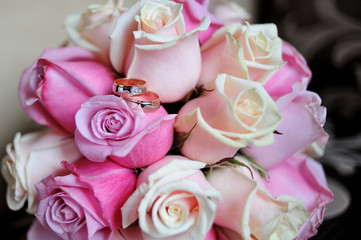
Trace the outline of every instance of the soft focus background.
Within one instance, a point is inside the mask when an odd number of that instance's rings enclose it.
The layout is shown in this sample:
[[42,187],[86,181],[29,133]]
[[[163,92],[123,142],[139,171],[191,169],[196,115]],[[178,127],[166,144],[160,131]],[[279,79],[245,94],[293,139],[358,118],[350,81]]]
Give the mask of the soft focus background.
[[[345,239],[354,238],[361,224],[361,212],[359,192],[361,155],[361,17],[360,0],[305,0],[301,1],[283,0],[238,0],[253,16],[253,22],[273,22],[277,24],[280,36],[294,45],[306,58],[313,73],[310,89],[319,93],[328,111],[326,129],[331,136],[324,157],[320,160],[324,165],[332,189],[335,195],[335,200],[327,210],[324,223],[319,230],[319,234],[313,239]],[[0,61],[0,160],[5,154],[5,145],[11,141],[16,132],[25,133],[40,128],[23,111],[18,100],[18,86],[22,71],[30,65],[41,53],[46,48],[57,48],[65,42],[66,36],[62,28],[62,22],[68,14],[83,11],[89,4],[103,2],[99,0],[68,0],[56,1],[36,0],[30,1],[21,0],[17,1],[3,1],[0,10],[0,44],[1,48]],[[0,227],[2,239],[11,234],[7,239],[25,239],[25,233],[33,218],[22,211],[13,212],[8,209],[5,200],[6,186],[1,176],[0,181],[0,212],[1,220]]]

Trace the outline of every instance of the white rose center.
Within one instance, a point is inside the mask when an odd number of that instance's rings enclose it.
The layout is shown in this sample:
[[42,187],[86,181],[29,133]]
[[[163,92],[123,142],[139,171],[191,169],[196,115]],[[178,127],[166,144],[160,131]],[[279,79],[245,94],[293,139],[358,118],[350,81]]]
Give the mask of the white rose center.
[[257,103],[248,99],[241,99],[238,103],[237,107],[238,111],[239,111],[244,114],[251,116],[258,116],[261,114],[262,110],[258,105]]
[[257,46],[258,46],[263,49],[267,51],[269,50],[269,42],[266,36],[261,32],[253,38],[253,40]]
[[183,192],[178,193],[173,193],[161,196],[156,202],[153,207],[153,213],[157,212],[157,216],[159,217],[159,221],[166,227],[181,232],[189,228],[194,222],[198,213],[198,203],[194,195],[189,193]]
[[141,10],[140,19],[141,17],[141,26],[142,30],[149,33],[153,33],[165,26],[166,24],[172,20],[173,14],[170,8],[167,6],[157,3],[146,3]]
[[265,111],[264,106],[263,99],[257,93],[255,89],[249,89],[240,93],[237,103],[236,102],[235,112],[241,122],[246,125],[250,127],[254,127],[262,118],[264,111]]
[[188,215],[186,207],[180,204],[176,203],[170,203],[166,205],[167,215],[169,216],[168,220],[170,220],[173,225],[179,223]]

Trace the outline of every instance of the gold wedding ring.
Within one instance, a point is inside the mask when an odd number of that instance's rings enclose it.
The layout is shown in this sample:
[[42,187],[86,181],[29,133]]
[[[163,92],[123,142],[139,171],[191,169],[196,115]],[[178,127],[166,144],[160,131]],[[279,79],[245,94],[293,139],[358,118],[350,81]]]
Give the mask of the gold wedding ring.
[[[128,101],[130,107],[134,109],[139,109],[139,105],[144,112],[149,112],[156,111],[160,106],[161,101],[160,100],[159,95],[153,92],[149,91],[139,95],[124,95],[123,98],[124,100]],[[131,106],[133,105],[134,107]]]
[[146,81],[140,79],[124,78],[120,78],[115,80],[114,81],[113,88],[113,92],[114,94],[122,97],[126,95],[137,95],[142,94],[146,92]]

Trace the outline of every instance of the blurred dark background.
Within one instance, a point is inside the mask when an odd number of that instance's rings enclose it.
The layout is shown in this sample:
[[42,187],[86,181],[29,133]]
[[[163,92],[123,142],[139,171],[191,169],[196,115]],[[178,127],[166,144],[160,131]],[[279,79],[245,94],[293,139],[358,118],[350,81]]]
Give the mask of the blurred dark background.
[[[319,233],[311,239],[354,239],[358,234],[361,224],[361,199],[359,195],[361,180],[361,46],[361,0],[259,0],[256,5],[254,22],[259,23],[273,22],[278,26],[279,36],[294,45],[305,57],[313,74],[309,89],[318,93],[321,97],[328,111],[327,120],[325,127],[330,136],[329,142],[326,148],[324,156],[319,160],[323,165],[328,178],[331,188],[335,195],[335,200],[326,211],[324,223],[319,227]],[[4,197],[0,198],[1,218],[0,228],[2,235],[1,239],[25,239],[26,232],[32,220],[32,216],[26,214],[24,210],[14,212],[8,209]],[[5,195],[5,185],[1,178],[1,196]],[[61,43],[64,39],[60,39],[57,43]]]

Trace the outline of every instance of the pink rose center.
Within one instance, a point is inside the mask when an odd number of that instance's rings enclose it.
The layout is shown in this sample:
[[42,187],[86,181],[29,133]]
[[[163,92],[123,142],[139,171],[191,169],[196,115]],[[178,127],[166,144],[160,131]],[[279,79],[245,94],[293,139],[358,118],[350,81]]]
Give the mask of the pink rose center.
[[85,223],[84,214],[80,205],[72,199],[64,196],[61,197],[62,194],[56,194],[49,202],[48,217],[49,215],[48,224],[52,229],[52,230],[61,234],[64,232],[72,233],[78,231],[80,227],[82,227]]
[[117,116],[112,114],[112,115],[106,117],[104,121],[103,128],[109,133],[113,133],[117,132],[121,129],[122,123],[122,121],[117,118]]
[[64,203],[59,209],[60,209],[59,212],[60,216],[64,221],[68,221],[73,222],[77,217],[77,216],[73,210],[68,206]]
[[94,133],[98,138],[103,139],[122,139],[126,138],[133,132],[134,128],[134,120],[135,122],[134,116],[125,110],[119,109],[103,109],[96,113],[92,120],[92,128]]

